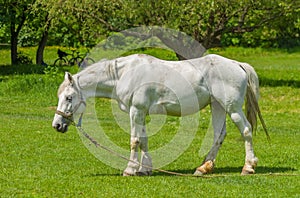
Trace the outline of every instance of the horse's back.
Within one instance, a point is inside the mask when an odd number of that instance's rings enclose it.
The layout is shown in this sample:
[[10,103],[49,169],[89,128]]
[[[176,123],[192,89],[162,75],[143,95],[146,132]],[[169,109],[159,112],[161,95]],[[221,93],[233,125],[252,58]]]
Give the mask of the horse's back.
[[[180,116],[195,113],[208,104],[210,96],[207,88],[207,84],[205,81],[205,74],[198,71],[198,68],[189,61],[165,61],[146,55],[133,55],[128,58],[127,69],[123,72],[116,89],[119,98],[126,104],[133,104],[138,106],[142,106],[146,109],[151,107],[152,110],[157,109],[157,112],[153,111],[152,113],[161,113],[160,109],[163,107],[167,114]],[[139,60],[133,60],[135,59],[141,59]]]
[[140,105],[146,105],[148,109],[152,105],[163,105],[165,109],[170,111],[170,114],[178,115],[194,113],[209,104],[211,100],[217,100],[224,106],[236,103],[242,104],[246,90],[247,84],[247,77],[245,71],[239,66],[239,62],[217,55],[212,54],[200,58],[182,61],[164,61],[148,55],[132,55],[123,59],[123,64],[127,65],[125,70],[120,78],[117,88],[117,93],[121,100],[128,105],[134,103]]

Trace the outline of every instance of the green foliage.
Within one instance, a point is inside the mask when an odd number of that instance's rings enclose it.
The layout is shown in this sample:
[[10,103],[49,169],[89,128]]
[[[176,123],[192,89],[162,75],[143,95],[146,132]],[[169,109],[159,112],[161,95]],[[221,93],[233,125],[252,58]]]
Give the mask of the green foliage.
[[10,36],[9,31],[9,26],[6,24],[4,24],[0,23],[0,43],[8,43],[9,41]]
[[60,67],[50,65],[48,66],[44,69],[44,73],[49,76],[55,77],[60,74],[61,74],[61,72],[59,68]]
[[31,57],[27,55],[22,52],[18,52],[17,55],[17,64],[33,64]]
[[[250,6],[253,6],[248,11],[246,23],[243,26],[247,27],[245,32],[234,31],[232,32],[224,32],[222,42],[224,46],[235,45],[235,46],[254,47],[272,47],[291,48],[299,45],[299,34],[300,30],[297,24],[297,22],[300,16],[300,5],[299,1],[289,0],[284,1],[276,0],[274,1],[257,1]],[[231,20],[229,26],[233,23],[239,24],[239,21]]]
[[76,73],[78,72],[78,67],[74,66],[74,67],[67,66],[61,67],[57,66],[49,65],[45,67],[44,68],[43,73],[47,75],[50,78],[60,78],[62,79],[65,73],[65,72]]
[[[299,45],[300,17],[300,6],[299,1],[291,0],[258,1],[254,0],[241,1],[237,0],[224,1],[224,0],[179,1],[165,0],[157,2],[153,1],[137,1],[127,0],[123,1],[119,0],[112,1],[108,0],[87,0],[81,1],[77,0],[67,1],[44,0],[31,1],[23,1],[18,5],[29,5],[30,9],[25,12],[27,19],[20,34],[20,44],[24,46],[36,45],[39,41],[45,29],[45,23],[50,19],[52,24],[49,32],[48,45],[59,45],[75,47],[82,46],[93,46],[106,37],[112,32],[118,32],[126,29],[143,25],[148,26],[156,26],[172,28],[186,33],[201,43],[207,48],[218,46],[223,46],[280,47],[293,47]],[[1,4],[4,8],[0,15],[3,19],[0,23],[0,42],[8,42],[9,32],[8,23],[9,19],[8,15],[10,2],[3,1]],[[20,6],[18,12],[17,18],[23,13]]]
[[21,31],[18,40],[19,45],[24,47],[29,46],[37,46],[40,41],[46,25],[48,19],[47,18],[47,12],[45,7],[40,4],[39,5],[37,0],[36,3],[32,5],[31,4],[31,9],[29,15],[28,13],[27,19],[24,24],[24,26]]

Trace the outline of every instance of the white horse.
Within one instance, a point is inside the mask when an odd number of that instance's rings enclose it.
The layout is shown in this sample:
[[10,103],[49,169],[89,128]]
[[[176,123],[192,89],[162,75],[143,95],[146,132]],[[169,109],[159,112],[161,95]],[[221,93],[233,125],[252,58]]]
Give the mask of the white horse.
[[[196,113],[201,109],[210,104],[212,113],[212,122],[214,130],[214,142],[211,149],[202,164],[195,171],[194,175],[202,175],[212,171],[217,153],[226,135],[226,114],[228,114],[239,130],[245,142],[246,156],[242,174],[253,174],[258,161],[254,153],[252,143],[252,128],[256,126],[256,117],[259,112],[258,101],[259,93],[258,76],[250,65],[232,60],[216,55],[209,55],[200,58],[182,61],[164,61],[148,55],[136,54],[111,60],[101,61],[81,71],[73,76],[69,73],[65,73],[65,78],[58,91],[59,100],[57,110],[52,125],[58,132],[66,132],[73,119],[74,114],[80,115],[80,121],[86,106],[85,100],[90,97],[99,97],[116,99],[121,110],[129,113],[131,125],[131,149],[130,160],[122,175],[151,175],[152,160],[148,152],[148,141],[145,128],[145,116],[149,114],[164,114],[176,116],[182,116]],[[247,100],[246,107],[247,118],[243,112],[242,108],[245,96]],[[141,166],[139,166],[138,153],[139,147],[141,151]]]

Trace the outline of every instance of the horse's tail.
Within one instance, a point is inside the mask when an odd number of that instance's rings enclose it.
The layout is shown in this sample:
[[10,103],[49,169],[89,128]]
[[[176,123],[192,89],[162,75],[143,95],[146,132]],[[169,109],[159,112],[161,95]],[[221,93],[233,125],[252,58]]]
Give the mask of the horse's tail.
[[262,117],[260,109],[258,104],[259,94],[259,84],[258,77],[254,69],[248,64],[244,63],[240,63],[240,66],[244,69],[247,74],[248,79],[246,97],[246,103],[245,107],[246,115],[247,119],[251,125],[253,129],[253,131],[255,131],[257,126],[257,114],[259,118],[263,128],[267,137],[268,141],[270,141],[270,137],[265,123]]

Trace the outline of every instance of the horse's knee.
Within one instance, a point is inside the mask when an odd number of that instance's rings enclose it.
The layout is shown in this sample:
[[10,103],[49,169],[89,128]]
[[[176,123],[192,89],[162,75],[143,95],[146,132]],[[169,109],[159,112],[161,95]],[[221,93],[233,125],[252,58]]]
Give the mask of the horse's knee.
[[140,143],[139,138],[135,137],[133,138],[131,138],[131,150],[136,150],[138,147]]
[[242,120],[242,118],[239,113],[232,113],[230,116],[233,122],[236,123],[240,123]]
[[232,120],[236,125],[239,129],[241,133],[244,138],[251,138],[252,136],[252,128],[248,121],[245,119],[243,114],[237,113],[231,113],[230,116]]

